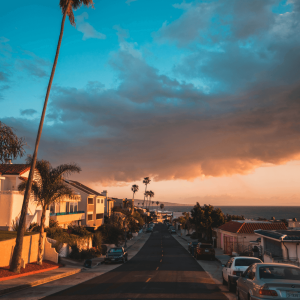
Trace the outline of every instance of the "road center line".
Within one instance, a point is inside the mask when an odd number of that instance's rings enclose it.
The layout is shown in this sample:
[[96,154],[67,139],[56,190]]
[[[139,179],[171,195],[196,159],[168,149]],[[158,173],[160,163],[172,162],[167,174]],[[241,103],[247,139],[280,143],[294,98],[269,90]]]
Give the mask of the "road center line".
[[160,268],[158,267],[155,269],[158,270]]
[[151,279],[152,278],[148,278],[146,282],[149,282]]

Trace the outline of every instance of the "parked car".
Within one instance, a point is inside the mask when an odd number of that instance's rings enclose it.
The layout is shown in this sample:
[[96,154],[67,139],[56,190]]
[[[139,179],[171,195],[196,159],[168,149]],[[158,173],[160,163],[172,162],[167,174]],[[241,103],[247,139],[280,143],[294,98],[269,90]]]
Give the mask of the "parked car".
[[258,263],[250,266],[237,281],[237,287],[236,291],[237,299],[241,300],[256,299],[300,299],[300,268],[292,265],[276,263]]
[[115,247],[110,249],[109,249],[104,260],[105,264],[110,263],[120,262],[123,263],[128,260],[128,255],[124,248],[122,247]]
[[245,257],[242,256],[238,257],[233,257],[229,259],[226,265],[221,265],[223,266],[222,271],[223,284],[228,286],[229,291],[233,291],[236,285],[236,283],[238,279],[248,267],[254,263],[263,263],[260,259],[252,257]]
[[171,227],[173,228],[169,228],[171,229],[169,230],[171,234],[176,234],[176,231],[174,227]]
[[189,242],[188,245],[188,250],[193,256],[194,254],[194,250],[197,246],[199,243],[198,241],[192,241],[194,242]]
[[153,232],[153,228],[152,227],[148,227],[146,230],[146,233],[152,233]]
[[214,260],[215,258],[215,249],[214,249],[212,244],[206,243],[199,243],[197,247],[194,250],[194,255],[196,259],[207,259]]

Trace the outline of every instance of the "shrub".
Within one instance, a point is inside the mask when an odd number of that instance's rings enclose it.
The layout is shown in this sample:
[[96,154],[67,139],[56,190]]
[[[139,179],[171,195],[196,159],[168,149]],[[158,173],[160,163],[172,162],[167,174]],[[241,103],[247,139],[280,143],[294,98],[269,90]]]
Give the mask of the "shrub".
[[70,258],[78,260],[82,260],[91,259],[97,256],[96,253],[96,249],[94,247],[87,250],[82,250],[80,251],[77,245],[72,245],[74,246],[71,246],[72,251],[69,256]]
[[29,227],[29,231],[32,232],[40,232],[40,225],[39,227],[38,223],[31,223]]
[[96,231],[93,237],[93,245],[99,254],[101,253],[102,245],[102,237],[101,232],[98,231],[97,233]]
[[50,218],[49,223],[49,228],[55,228],[59,227],[58,221],[56,221]]

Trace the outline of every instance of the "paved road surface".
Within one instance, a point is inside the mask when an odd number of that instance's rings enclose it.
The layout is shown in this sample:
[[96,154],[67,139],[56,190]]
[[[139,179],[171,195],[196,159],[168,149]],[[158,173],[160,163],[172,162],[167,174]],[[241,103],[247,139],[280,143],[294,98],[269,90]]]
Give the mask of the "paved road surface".
[[154,231],[144,246],[134,258],[114,270],[73,287],[47,297],[42,299],[52,300],[91,299],[189,299],[228,299],[219,290],[217,286],[202,268],[172,236],[168,233],[166,225],[159,224],[155,226]]

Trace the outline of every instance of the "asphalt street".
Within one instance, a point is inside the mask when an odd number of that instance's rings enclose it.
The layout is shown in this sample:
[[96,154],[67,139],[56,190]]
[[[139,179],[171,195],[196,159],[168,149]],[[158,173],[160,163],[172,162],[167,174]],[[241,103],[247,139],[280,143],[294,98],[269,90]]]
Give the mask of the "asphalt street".
[[67,300],[78,299],[153,299],[227,299],[215,283],[203,269],[173,237],[169,233],[166,226],[162,224],[155,225],[154,231],[141,250],[129,261],[117,268],[107,273],[70,288],[63,291],[49,296],[43,299]]

